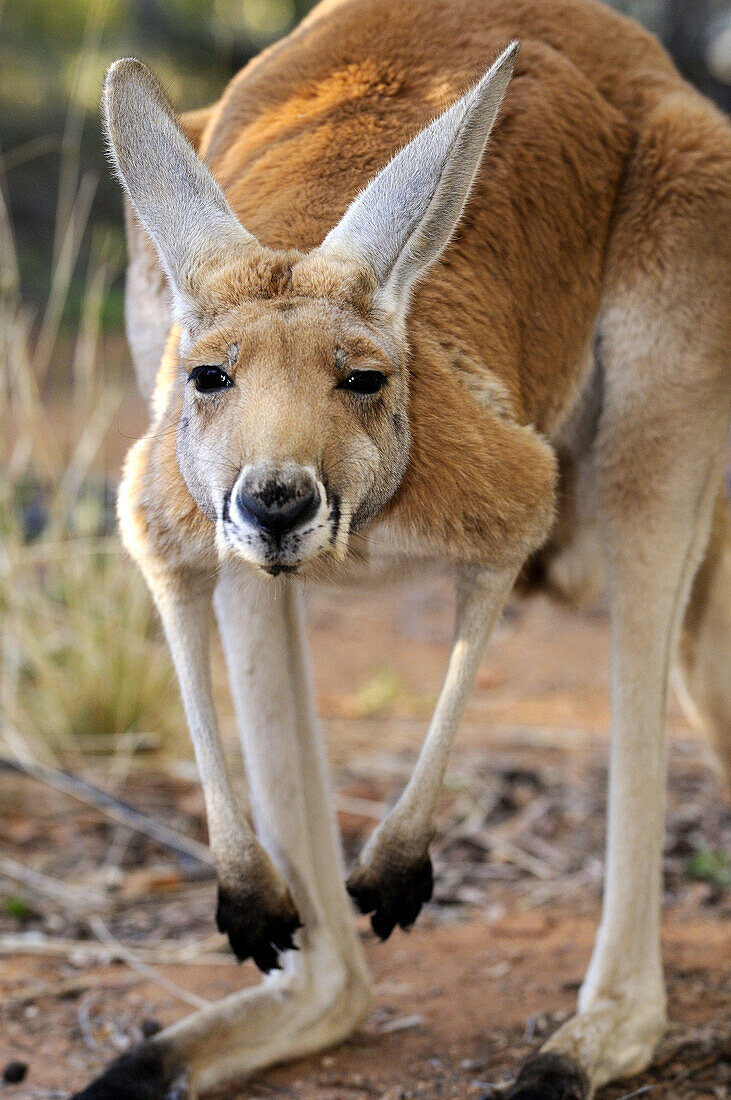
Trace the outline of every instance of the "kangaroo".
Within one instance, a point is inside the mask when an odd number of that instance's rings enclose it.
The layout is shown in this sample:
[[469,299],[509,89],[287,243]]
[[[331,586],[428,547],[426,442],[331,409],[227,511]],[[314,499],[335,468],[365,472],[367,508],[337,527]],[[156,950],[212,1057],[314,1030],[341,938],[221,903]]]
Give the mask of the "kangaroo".
[[[259,984],[195,1014],[124,1054],[79,1095],[84,1100],[188,1100],[271,1064],[319,1050],[347,1037],[370,1010],[371,992],[347,892],[383,938],[412,924],[433,889],[429,848],[450,748],[487,638],[521,573],[572,599],[605,582],[610,605],[612,719],[608,838],[603,916],[576,1012],[519,1071],[510,1099],[586,1100],[604,1083],[647,1067],[667,1022],[659,936],[668,670],[679,644],[690,698],[721,746],[731,727],[731,556],[723,475],[731,390],[731,130],[725,117],[685,83],[652,35],[592,0],[324,0],[291,34],[245,67],[214,107],[178,121],[150,71],[135,59],[117,61],[106,76],[103,105],[111,159],[128,200],[127,328],[140,384],[151,404],[151,428],[129,453],[118,499],[123,541],[147,579],[169,640],[202,781],[218,882],[217,921],[239,959],[251,958],[268,976]],[[300,579],[336,583],[428,561],[442,563],[455,578],[456,628],[444,684],[413,774],[394,809],[367,841],[346,885],[311,689]],[[222,639],[250,785],[252,825],[226,768],[216,727],[208,653],[212,606]]]

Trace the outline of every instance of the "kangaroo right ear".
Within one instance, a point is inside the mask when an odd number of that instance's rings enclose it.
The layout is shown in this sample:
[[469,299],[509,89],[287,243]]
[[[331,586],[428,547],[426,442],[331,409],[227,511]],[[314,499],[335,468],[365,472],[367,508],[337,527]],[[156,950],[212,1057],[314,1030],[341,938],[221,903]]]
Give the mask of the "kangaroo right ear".
[[202,274],[234,250],[259,247],[255,238],[241,225],[212,175],[199,158],[181,130],[172,108],[150,70],[135,58],[116,61],[107,72],[103,95],[103,116],[112,162],[142,224],[155,245],[171,285],[177,319],[185,324],[196,314],[196,298]]
[[501,54],[481,81],[400,150],[357,197],[320,246],[320,254],[350,258],[370,269],[378,284],[377,302],[396,318],[405,318],[412,288],[445,249],[462,214],[487,141],[512,75],[519,46],[515,41]]

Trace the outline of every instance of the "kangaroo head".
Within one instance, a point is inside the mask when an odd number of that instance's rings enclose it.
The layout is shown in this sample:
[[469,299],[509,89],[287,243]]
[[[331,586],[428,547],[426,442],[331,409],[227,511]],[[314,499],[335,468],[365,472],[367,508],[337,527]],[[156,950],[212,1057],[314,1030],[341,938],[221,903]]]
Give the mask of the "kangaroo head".
[[295,572],[317,557],[345,555],[350,535],[375,517],[396,492],[409,462],[409,399],[406,324],[411,289],[445,248],[459,220],[512,71],[518,44],[511,45],[475,87],[405,146],[367,186],[318,248],[308,254],[265,248],[240,224],[214,178],[183,135],[172,110],[148,68],[131,58],[114,63],[106,78],[103,107],[112,161],[142,224],[154,244],[170,284],[178,329],[179,385],[182,397],[177,425],[177,454],[181,473],[196,504],[215,523],[220,553],[236,554],[269,573]]

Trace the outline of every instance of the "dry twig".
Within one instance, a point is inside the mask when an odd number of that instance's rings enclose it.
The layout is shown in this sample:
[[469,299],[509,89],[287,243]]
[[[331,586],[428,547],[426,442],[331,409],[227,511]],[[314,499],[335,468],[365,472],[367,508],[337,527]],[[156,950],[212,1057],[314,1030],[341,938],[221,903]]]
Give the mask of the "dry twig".
[[44,764],[0,756],[0,768],[23,773],[36,780],[63,792],[87,805],[94,807],[110,819],[135,831],[148,836],[164,847],[179,855],[183,861],[191,862],[208,867],[212,866],[212,858],[208,847],[132,807],[80,777]]
[[84,916],[95,910],[105,910],[109,908],[109,899],[93,889],[72,887],[58,880],[26,867],[7,857],[0,855],[0,875],[20,884],[35,895],[51,900],[78,915]]
[[154,967],[143,961],[137,952],[120,942],[111,932],[99,917],[92,917],[89,921],[89,927],[101,942],[113,948],[118,956],[130,967],[194,1008],[204,1008],[210,1005],[210,1001],[184,989],[169,979]]

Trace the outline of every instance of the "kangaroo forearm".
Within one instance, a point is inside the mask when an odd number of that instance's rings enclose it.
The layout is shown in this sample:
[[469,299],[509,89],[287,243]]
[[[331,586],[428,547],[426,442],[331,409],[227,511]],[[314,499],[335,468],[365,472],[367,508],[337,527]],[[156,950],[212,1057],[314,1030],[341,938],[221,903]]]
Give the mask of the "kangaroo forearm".
[[433,718],[413,774],[396,806],[369,839],[348,881],[348,888],[363,912],[373,912],[372,923],[377,934],[386,939],[397,922],[404,928],[413,922],[423,902],[430,898],[433,883],[428,848],[434,833],[436,810],[454,738],[487,640],[511,589],[515,576],[513,569],[496,573],[470,571],[461,578],[458,588],[457,627],[446,676]]

